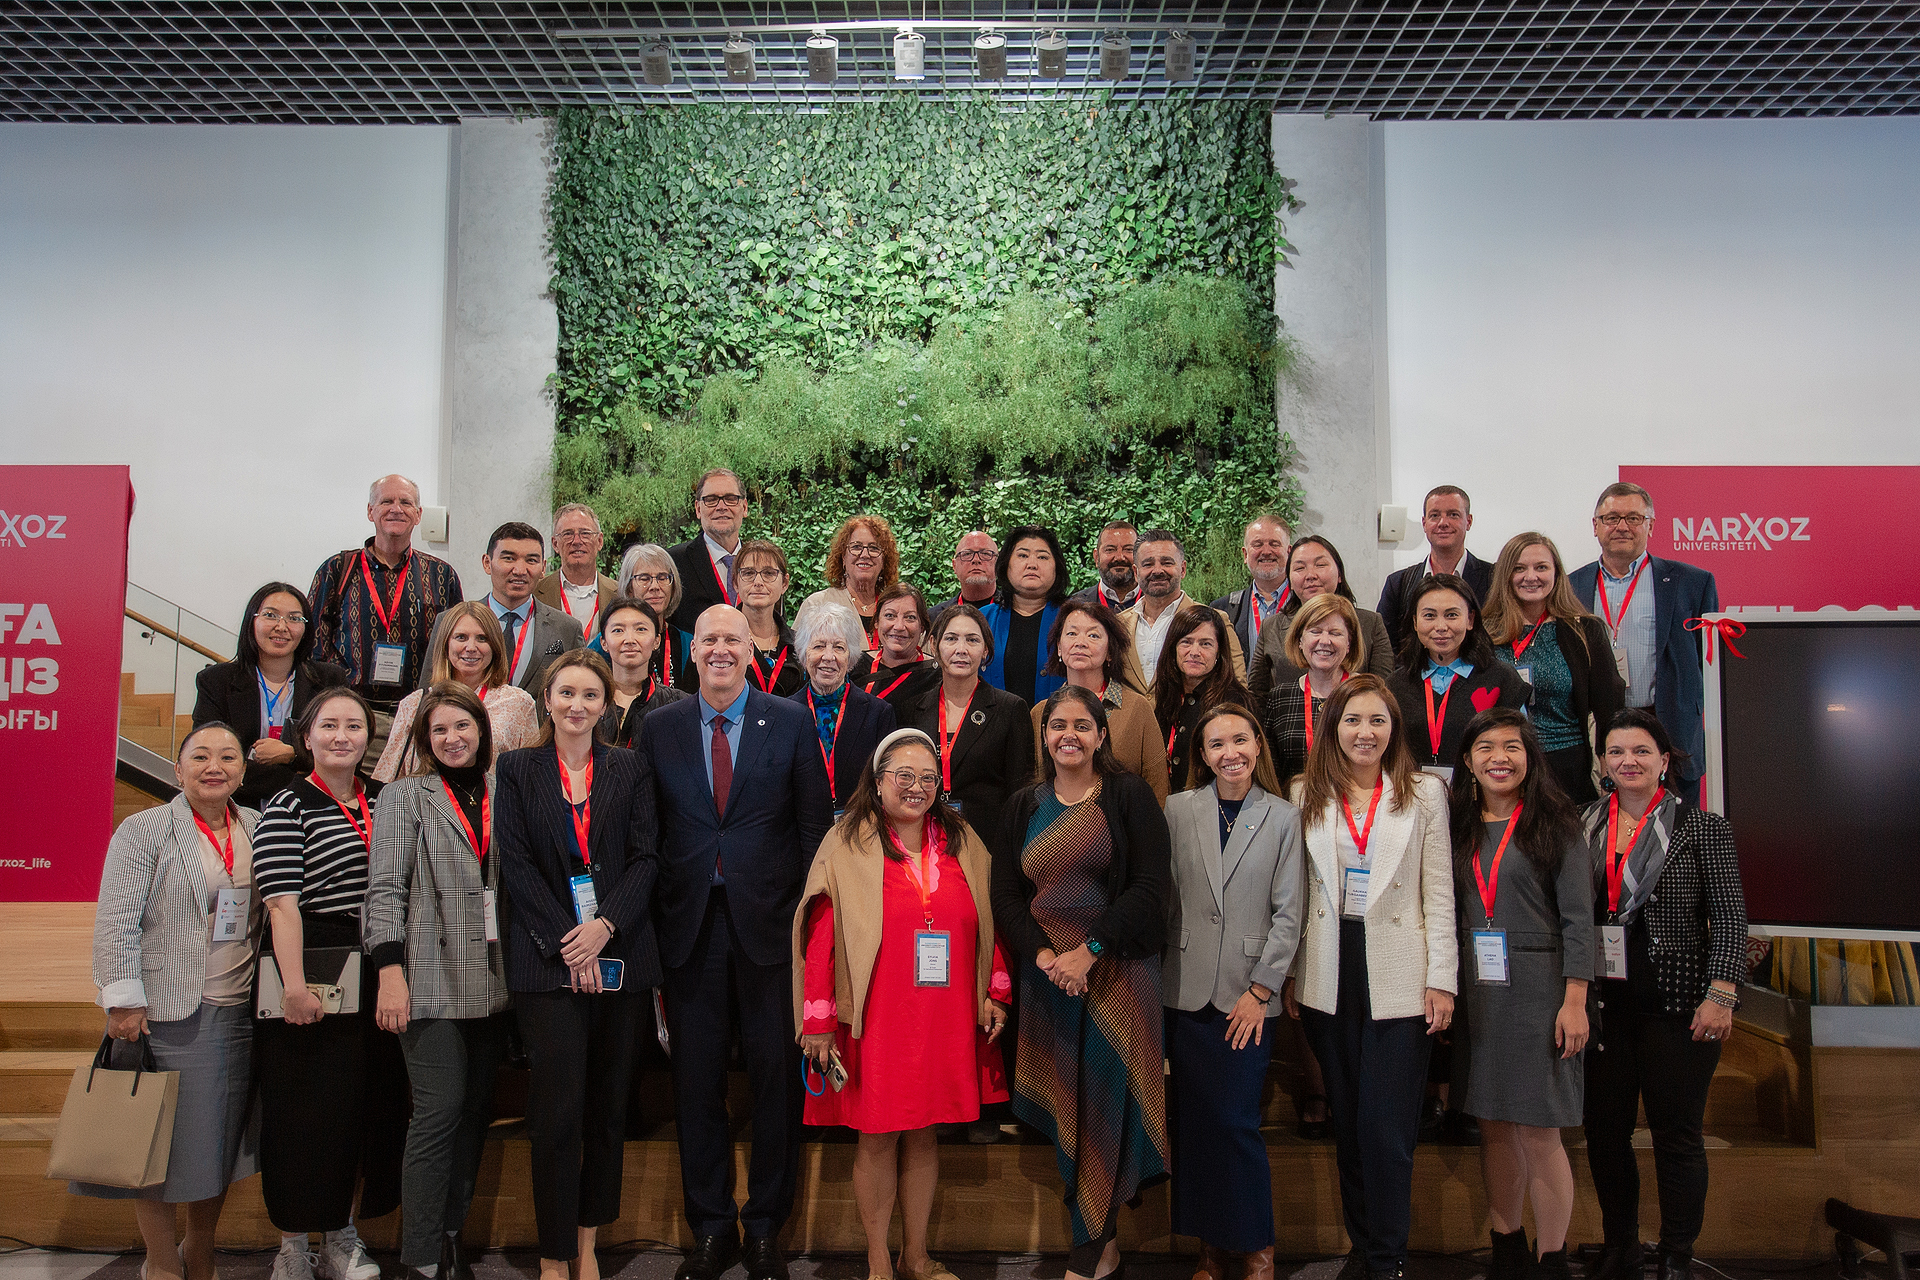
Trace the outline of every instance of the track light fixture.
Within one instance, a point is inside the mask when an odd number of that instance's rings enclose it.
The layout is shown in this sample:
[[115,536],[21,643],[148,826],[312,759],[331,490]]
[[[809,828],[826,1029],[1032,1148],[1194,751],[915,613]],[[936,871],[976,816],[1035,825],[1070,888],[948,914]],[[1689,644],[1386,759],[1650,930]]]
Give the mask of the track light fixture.
[[976,55],[976,79],[997,81],[1005,79],[1007,62],[1005,37],[990,29],[980,33],[973,42]]
[[669,47],[666,42],[660,41],[647,45],[642,54],[642,68],[644,81],[649,85],[662,86],[671,84],[673,79]]
[[837,80],[838,70],[837,64],[839,41],[822,28],[816,28],[806,43],[809,81],[813,83],[830,84]]
[[1068,41],[1066,36],[1057,29],[1048,31],[1034,43],[1038,56],[1038,77],[1042,79],[1062,79],[1066,73]]
[[1191,36],[1183,30],[1173,30],[1167,37],[1164,57],[1165,75],[1168,82],[1189,82],[1195,80],[1196,59],[1194,42]]
[[897,80],[917,80],[925,78],[925,55],[926,37],[909,27],[902,26],[893,41],[895,66],[894,75]]
[[1099,43],[1099,78],[1110,81],[1122,81],[1129,75],[1132,46],[1125,33],[1118,30],[1108,30]]
[[726,77],[729,82],[752,84],[756,79],[755,47],[736,30],[727,40],[722,51]]

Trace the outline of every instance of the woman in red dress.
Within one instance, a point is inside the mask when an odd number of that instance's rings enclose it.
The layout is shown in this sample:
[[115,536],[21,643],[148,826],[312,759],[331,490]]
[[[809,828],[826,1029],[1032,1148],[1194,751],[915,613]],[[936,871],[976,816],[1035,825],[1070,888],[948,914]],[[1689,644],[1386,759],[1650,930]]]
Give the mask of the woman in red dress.
[[[917,729],[900,729],[882,740],[847,807],[816,855],[794,926],[795,1010],[807,1075],[806,1123],[849,1126],[861,1134],[852,1177],[868,1242],[870,1275],[877,1280],[953,1280],[951,1271],[929,1257],[926,1237],[939,1169],[934,1125],[977,1120],[982,1105],[1009,1097],[997,1040],[1006,1023],[1012,988],[1008,968],[995,942],[989,902],[990,856],[986,846],[942,797],[942,778],[931,738]],[[888,1236],[896,1199],[903,1213],[903,1246],[897,1269],[889,1253]],[[836,1062],[846,1072],[843,1088],[832,1085]]]

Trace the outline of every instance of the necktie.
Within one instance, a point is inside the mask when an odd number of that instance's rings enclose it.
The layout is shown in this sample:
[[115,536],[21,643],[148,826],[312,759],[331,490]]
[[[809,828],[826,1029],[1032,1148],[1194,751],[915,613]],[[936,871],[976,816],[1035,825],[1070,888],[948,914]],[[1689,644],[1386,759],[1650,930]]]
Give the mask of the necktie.
[[725,584],[725,593],[730,597],[734,595],[736,591],[733,572],[734,558],[733,554],[724,554],[720,560]]
[[730,744],[726,734],[731,721],[725,716],[716,716],[712,722],[711,758],[713,790],[717,813],[724,815],[727,804],[732,778],[732,762]]
[[505,631],[505,642],[506,654],[504,655],[510,666],[508,681],[512,682],[516,673],[511,670],[511,666],[515,652],[515,639],[520,621],[518,613],[508,612],[502,619]]

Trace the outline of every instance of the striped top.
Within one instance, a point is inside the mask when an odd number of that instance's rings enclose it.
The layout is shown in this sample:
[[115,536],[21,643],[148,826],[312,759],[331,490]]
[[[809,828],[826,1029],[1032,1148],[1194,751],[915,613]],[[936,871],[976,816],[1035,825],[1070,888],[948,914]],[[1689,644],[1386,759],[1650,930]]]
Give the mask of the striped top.
[[[335,801],[304,776],[266,802],[253,839],[253,875],[262,902],[287,893],[298,896],[302,913],[359,919],[368,885],[369,850],[347,816]],[[370,804],[381,788],[378,782],[366,781],[366,795]]]

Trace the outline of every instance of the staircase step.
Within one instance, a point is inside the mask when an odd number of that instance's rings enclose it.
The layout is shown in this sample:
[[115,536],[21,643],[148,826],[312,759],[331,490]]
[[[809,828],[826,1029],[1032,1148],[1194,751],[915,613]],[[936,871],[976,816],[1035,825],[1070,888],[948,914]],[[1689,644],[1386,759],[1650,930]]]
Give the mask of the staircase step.
[[0,1114],[57,1116],[63,1106],[74,1071],[90,1062],[94,1054],[86,1051],[20,1050],[0,1052]]
[[0,1001],[0,1051],[83,1051],[90,1053],[97,1050],[105,1028],[105,1014],[97,1005],[79,1000],[21,1000]]
[[172,756],[173,730],[166,725],[134,725],[122,724],[120,736],[168,758]]

